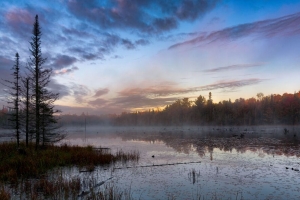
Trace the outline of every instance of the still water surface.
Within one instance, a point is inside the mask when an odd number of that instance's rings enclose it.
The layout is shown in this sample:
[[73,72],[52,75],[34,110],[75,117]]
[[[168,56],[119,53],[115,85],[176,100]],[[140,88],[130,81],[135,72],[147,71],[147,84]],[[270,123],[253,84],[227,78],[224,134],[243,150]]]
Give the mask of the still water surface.
[[[80,173],[81,177],[86,180],[97,178],[96,183],[114,177],[105,183],[116,186],[121,190],[129,190],[133,199],[256,199],[300,199],[300,172],[296,170],[300,169],[300,134],[299,127],[289,127],[269,126],[267,127],[146,127],[125,127],[114,128],[88,127],[86,131],[79,127],[68,128],[68,136],[63,142],[79,145],[90,145],[111,148],[112,153],[121,148],[125,151],[138,150],[140,154],[140,159],[138,163],[117,164],[109,168],[105,167],[97,168],[93,173]],[[140,166],[151,166],[149,167],[138,167]],[[284,131],[286,127],[289,131]]]

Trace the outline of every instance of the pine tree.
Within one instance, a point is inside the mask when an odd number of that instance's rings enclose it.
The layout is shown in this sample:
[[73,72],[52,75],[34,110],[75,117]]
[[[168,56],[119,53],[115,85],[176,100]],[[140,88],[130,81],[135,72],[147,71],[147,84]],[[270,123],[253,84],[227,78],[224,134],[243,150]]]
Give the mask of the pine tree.
[[13,67],[12,66],[13,74],[13,81],[10,81],[6,80],[7,83],[9,83],[9,95],[10,95],[8,103],[14,105],[10,107],[9,107],[11,111],[9,120],[11,121],[11,126],[12,124],[13,129],[15,129],[15,134],[17,142],[17,146],[19,147],[20,141],[20,89],[20,74],[19,59],[19,55],[20,54],[16,53],[15,58],[15,63]]
[[30,86],[31,86],[34,100],[33,105],[33,109],[35,110],[35,114],[34,118],[35,122],[35,141],[36,150],[42,141],[42,145],[51,142],[55,142],[58,140],[63,138],[63,135],[58,132],[53,132],[54,129],[53,126],[57,122],[54,115],[58,111],[54,110],[53,103],[57,100],[59,95],[53,93],[47,89],[50,79],[53,70],[42,68],[47,58],[43,58],[41,50],[41,32],[39,23],[38,19],[38,15],[36,15],[34,24],[33,29],[30,45],[31,45],[30,51],[31,55],[28,69],[29,69],[32,79]]
[[23,98],[22,97],[22,101],[24,108],[22,114],[24,133],[25,131],[25,136],[26,146],[28,146],[29,140],[29,138],[31,142],[33,137],[32,132],[32,119],[34,119],[32,115],[33,115],[32,103],[31,99],[30,86],[30,81],[31,81],[29,77],[27,77],[22,79],[22,85],[21,89]]

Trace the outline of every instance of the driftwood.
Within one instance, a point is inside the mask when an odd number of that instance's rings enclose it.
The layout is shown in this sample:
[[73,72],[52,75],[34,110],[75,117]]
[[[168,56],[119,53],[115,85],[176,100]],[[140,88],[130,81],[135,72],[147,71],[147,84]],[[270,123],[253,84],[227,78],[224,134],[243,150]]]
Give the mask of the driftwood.
[[197,161],[193,162],[188,162],[178,163],[164,164],[160,164],[154,165],[156,164],[151,165],[137,166],[122,167],[118,168],[113,168],[113,170],[118,169],[122,169],[135,168],[150,167],[155,167],[164,166],[175,165],[186,164],[197,163],[201,163],[201,161]]
[[114,177],[110,177],[110,178],[104,181],[102,181],[96,184],[88,191],[83,191],[77,196],[79,197],[83,197],[90,193],[92,189],[96,188],[102,185],[109,180],[110,180]]

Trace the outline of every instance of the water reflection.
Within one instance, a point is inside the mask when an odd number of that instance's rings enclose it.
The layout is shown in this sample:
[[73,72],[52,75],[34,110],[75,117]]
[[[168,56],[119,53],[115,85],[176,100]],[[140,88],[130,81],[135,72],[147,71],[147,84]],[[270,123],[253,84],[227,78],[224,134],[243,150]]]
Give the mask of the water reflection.
[[[299,127],[292,127],[289,133],[284,133],[284,128],[275,126],[267,126],[265,127],[253,127],[249,128],[241,127],[225,127],[220,128],[206,127],[154,127],[146,128],[142,127],[112,128],[107,128],[91,127],[87,134],[90,139],[103,138],[109,138],[113,139],[120,138],[124,141],[139,142],[146,142],[150,144],[162,143],[169,147],[173,148],[176,152],[181,153],[188,154],[192,152],[197,152],[200,157],[202,157],[209,153],[212,161],[214,149],[218,149],[225,152],[231,152],[235,150],[239,153],[245,153],[246,151],[257,152],[261,149],[264,153],[272,155],[300,156],[299,146],[300,140],[297,134]],[[76,135],[71,135],[70,138],[76,137]],[[77,134],[77,138],[83,135]]]
[[[103,181],[118,187],[122,191],[130,188],[133,199],[300,199],[300,174],[299,147],[300,127],[261,126],[259,127],[138,127],[87,127],[86,133],[83,127],[68,127],[69,135],[63,142],[78,145],[91,145],[111,148],[112,152],[122,149],[126,151],[135,150],[141,151],[139,163],[116,163],[112,166],[98,167],[91,173],[82,173],[75,167],[64,171],[64,177],[80,177],[81,185],[86,190]],[[284,127],[290,131],[284,131]],[[175,163],[186,163],[180,165]]]

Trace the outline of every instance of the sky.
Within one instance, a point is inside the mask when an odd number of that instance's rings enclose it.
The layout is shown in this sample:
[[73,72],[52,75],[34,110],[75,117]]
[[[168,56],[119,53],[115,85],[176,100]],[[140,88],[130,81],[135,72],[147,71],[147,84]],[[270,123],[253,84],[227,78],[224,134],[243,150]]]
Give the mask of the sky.
[[[10,79],[16,51],[20,56],[22,74],[26,73],[26,68],[30,55],[29,49],[35,15],[38,15],[42,33],[41,42],[43,56],[47,59],[43,67],[54,69],[48,89],[61,94],[55,105],[66,114],[79,114],[83,112],[91,114],[119,114],[124,111],[131,112],[161,108],[179,99],[188,98],[192,101],[200,95],[208,98],[208,93],[212,93],[213,102],[217,103],[224,100],[255,97],[260,91],[265,95],[298,92],[300,87],[300,0],[130,0],[53,0],[49,1],[21,0],[0,0],[0,79]],[[6,94],[4,86],[0,86],[0,105],[5,103]]]

